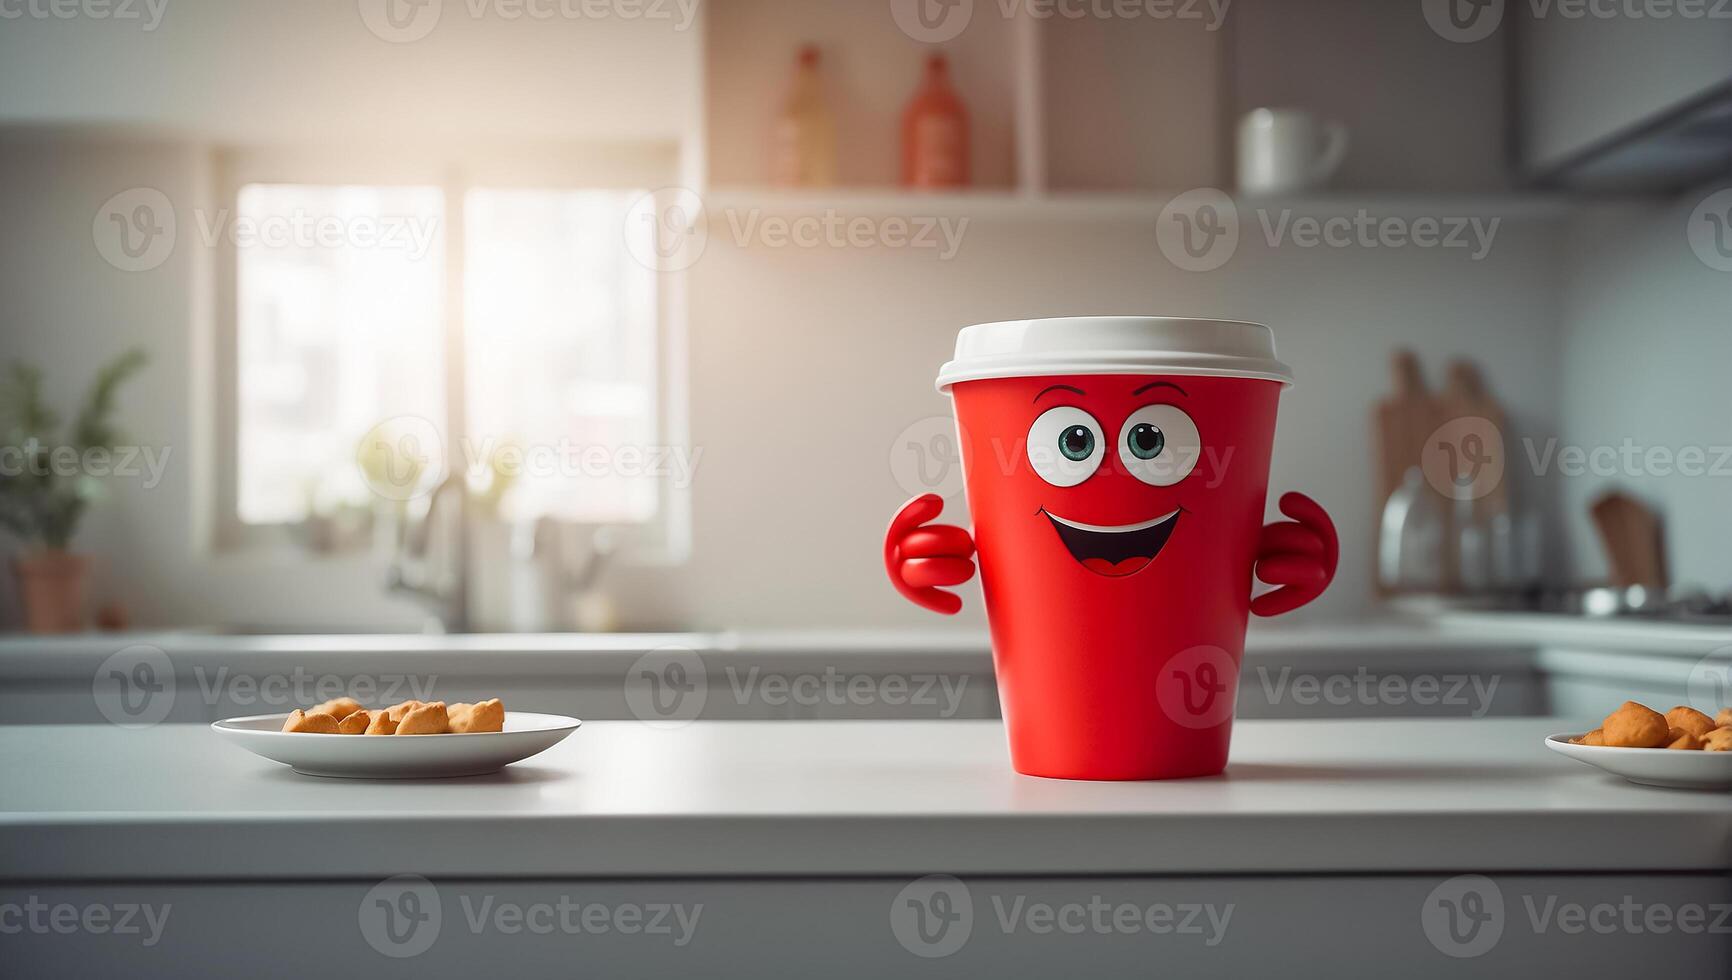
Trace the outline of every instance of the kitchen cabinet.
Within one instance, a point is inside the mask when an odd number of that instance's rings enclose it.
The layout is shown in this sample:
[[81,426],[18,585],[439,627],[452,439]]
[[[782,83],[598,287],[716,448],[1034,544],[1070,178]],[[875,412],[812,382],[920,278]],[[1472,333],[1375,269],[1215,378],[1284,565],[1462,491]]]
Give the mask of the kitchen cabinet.
[[[835,119],[839,180],[845,186],[893,187],[898,183],[900,117],[904,104],[918,84],[927,48],[900,28],[887,5],[838,2],[783,3],[778,0],[738,0],[705,8],[702,95],[704,122],[701,147],[706,183],[716,187],[762,186],[769,180],[774,119],[792,81],[796,52],[807,43],[820,48],[821,89]],[[1019,81],[1025,65],[1014,52],[1018,33],[1027,28],[1018,18],[1001,16],[996,5],[981,4],[966,8],[937,8],[940,25],[955,19],[955,34],[943,30],[951,75],[969,113],[973,187],[1005,191],[1017,183],[1015,139],[1028,107],[1020,102]]]
[[1347,125],[1351,145],[1332,185],[1351,191],[1462,193],[1498,192],[1510,186],[1506,159],[1505,40],[1498,34],[1472,45],[1451,42],[1429,26],[1420,3],[1379,0],[1332,0],[1326,3],[1295,3],[1290,0],[1234,0],[1229,18],[1230,60],[1223,119],[1224,158],[1231,161],[1233,137],[1240,116],[1258,106],[1298,108]]
[[[701,686],[703,720],[988,719],[1000,716],[987,636],[972,632],[772,631],[751,633],[623,634],[484,634],[441,636],[251,636],[175,633],[0,639],[0,717],[12,724],[95,724],[115,708],[112,658],[131,648],[158,651],[152,692],[161,722],[203,724],[229,717],[282,712],[346,693],[368,703],[390,703],[412,697],[472,700],[497,695],[514,710],[553,712],[593,720],[633,718],[626,690],[634,669],[689,650],[688,679]],[[1457,613],[1424,620],[1253,629],[1248,638],[1237,699],[1240,718],[1517,717],[1556,714],[1593,721],[1628,696],[1669,704],[1685,701],[1692,667],[1732,643],[1732,631],[1722,627],[1534,615]]]
[[[1590,909],[1619,919],[1622,907],[1722,908],[1732,891],[1721,874],[1687,874],[1645,879],[1615,874],[1567,875],[1517,874],[1496,877],[1506,923],[1489,953],[1456,959],[1429,942],[1417,911],[1451,879],[1433,874],[1321,877],[1001,877],[969,883],[968,930],[928,912],[930,945],[918,939],[918,910],[932,899],[902,894],[908,878],[582,880],[470,879],[425,885],[439,899],[437,921],[398,914],[399,932],[358,925],[375,881],[15,887],[0,883],[0,902],[171,907],[158,945],[34,934],[9,939],[14,963],[26,970],[53,964],[52,976],[174,978],[208,976],[201,968],[221,961],[228,976],[285,976],[291,968],[319,977],[473,976],[548,977],[858,978],[915,977],[1233,977],[1530,978],[1543,973],[1584,977],[1653,976],[1659,969],[1702,978],[1724,977],[1732,966],[1720,936],[1660,934],[1605,936],[1568,917]],[[557,923],[560,908],[603,911],[588,923],[574,916],[569,933]],[[940,952],[960,936],[956,952],[930,959],[912,950]],[[892,928],[899,921],[914,939],[905,947]],[[430,917],[430,901],[408,909]]]
[[[936,46],[945,51],[970,116],[975,180],[963,204],[1015,215],[1040,216],[1040,212],[997,208],[1001,202],[1107,200],[1106,217],[1123,211],[1126,200],[1148,201],[1194,187],[1232,187],[1239,118],[1257,107],[1298,108],[1348,125],[1351,147],[1333,185],[1349,192],[1496,194],[1507,189],[1504,41],[1462,45],[1438,36],[1415,5],[1359,0],[1298,4],[1276,0],[1096,5],[1045,2],[859,5],[832,0],[791,5],[770,0],[741,0],[706,11],[702,175],[709,187],[737,197],[765,184],[773,114],[787,87],[797,46],[810,41],[823,48],[825,83],[838,123],[843,188],[892,188],[896,181],[896,120],[919,75],[920,58]],[[836,200],[834,188],[792,194],[797,204],[812,196]],[[902,200],[901,208],[930,208],[923,195]],[[1068,209],[1072,217],[1097,217],[1091,212]]]
[[[1152,783],[1091,783],[1021,777],[1009,770],[1002,727],[994,722],[697,723],[669,731],[623,721],[588,725],[548,752],[485,778],[369,782],[301,777],[188,726],[0,726],[0,765],[10,776],[0,855],[0,904],[169,910],[155,944],[140,949],[141,936],[33,931],[7,937],[8,968],[73,975],[187,976],[218,957],[234,975],[343,975],[510,970],[513,976],[594,975],[1054,976],[1084,964],[1096,975],[1531,976],[1533,962],[1580,975],[1728,975],[1732,945],[1723,929],[1581,929],[1574,910],[1678,914],[1732,906],[1732,814],[1722,794],[1641,789],[1547,752],[1540,743],[1555,719],[1245,722],[1236,729],[1232,765],[1221,778]],[[667,932],[617,928],[620,910],[661,918]],[[597,906],[599,915],[560,922],[558,908]]]
[[[1727,154],[1732,151],[1732,17],[1715,4],[1621,4],[1619,17],[1595,13],[1602,6],[1557,2],[1540,5],[1510,5],[1526,12],[1516,34],[1519,167],[1529,181],[1553,181],[1576,186],[1642,189],[1726,173]],[[1718,104],[1717,115],[1703,115]],[[1616,152],[1621,158],[1599,160]]]

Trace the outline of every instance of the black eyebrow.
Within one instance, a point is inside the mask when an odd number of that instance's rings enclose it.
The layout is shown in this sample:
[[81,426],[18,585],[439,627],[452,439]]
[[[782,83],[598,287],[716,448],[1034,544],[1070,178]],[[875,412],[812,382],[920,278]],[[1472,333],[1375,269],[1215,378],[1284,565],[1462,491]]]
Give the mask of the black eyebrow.
[[1181,387],[1173,383],[1164,381],[1155,381],[1138,388],[1132,392],[1133,396],[1139,395],[1151,389],[1159,387],[1164,387],[1171,388],[1188,397],[1188,393],[1184,391]]
[[1043,389],[1040,393],[1036,395],[1033,401],[1037,401],[1046,394],[1055,390],[1063,390],[1072,392],[1078,395],[1087,395],[1083,390],[1074,386],[1063,384],[1056,384]]

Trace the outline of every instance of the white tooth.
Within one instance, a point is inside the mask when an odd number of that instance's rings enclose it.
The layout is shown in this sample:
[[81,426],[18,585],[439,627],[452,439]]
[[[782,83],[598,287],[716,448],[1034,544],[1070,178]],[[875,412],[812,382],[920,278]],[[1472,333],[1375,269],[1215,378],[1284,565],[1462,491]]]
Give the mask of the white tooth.
[[1174,518],[1180,511],[1177,509],[1163,516],[1139,523],[1114,526],[1101,526],[1088,524],[1067,520],[1047,512],[1048,517],[1066,526],[1083,531],[1106,533],[1124,533],[1141,531],[1164,523]]

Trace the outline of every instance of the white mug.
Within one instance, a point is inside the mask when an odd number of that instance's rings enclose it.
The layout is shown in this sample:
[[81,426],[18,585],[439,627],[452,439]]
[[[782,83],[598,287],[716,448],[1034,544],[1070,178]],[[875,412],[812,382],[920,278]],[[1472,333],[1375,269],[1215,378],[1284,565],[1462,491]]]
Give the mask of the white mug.
[[1248,194],[1275,194],[1299,192],[1321,187],[1340,165],[1347,151],[1348,135],[1345,126],[1338,122],[1324,122],[1301,110],[1259,108],[1247,113],[1240,123],[1238,135],[1238,183],[1240,192]]

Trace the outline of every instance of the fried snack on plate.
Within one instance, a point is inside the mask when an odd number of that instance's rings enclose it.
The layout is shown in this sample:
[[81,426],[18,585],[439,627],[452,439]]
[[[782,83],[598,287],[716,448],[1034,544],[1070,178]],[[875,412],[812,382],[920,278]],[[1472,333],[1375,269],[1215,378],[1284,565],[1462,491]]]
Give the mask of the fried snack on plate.
[[1714,720],[1704,713],[1691,707],[1679,705],[1673,708],[1664,715],[1669,728],[1682,730],[1700,739],[1716,727]]
[[365,735],[395,735],[398,726],[397,721],[392,718],[387,710],[370,711],[370,720],[364,732]]
[[416,700],[407,700],[385,709],[392,721],[400,723],[404,715],[415,708],[421,706],[423,702]]
[[338,734],[338,720],[329,714],[321,712],[305,712],[296,708],[285,722],[282,731],[296,733]]
[[1585,734],[1577,739],[1573,740],[1575,744],[1595,746],[1601,746],[1605,745],[1603,729],[1597,728]]
[[1721,709],[1716,717],[1716,726],[1720,728],[1732,728],[1732,707],[1727,707]]
[[326,701],[310,709],[309,713],[322,713],[329,714],[340,721],[362,709],[362,705],[354,699],[346,696]]
[[1665,749],[1676,750],[1699,750],[1703,748],[1703,741],[1691,733],[1678,728],[1672,728],[1669,733],[1670,741],[1665,745]]
[[429,702],[409,710],[403,716],[397,727],[395,735],[424,735],[445,734],[449,732],[448,711],[444,702]]
[[1732,728],[1720,728],[1708,734],[1704,741],[1704,750],[1714,752],[1732,752]]
[[456,703],[451,705],[448,712],[450,731],[454,733],[496,733],[502,731],[505,712],[501,701],[496,698],[476,703]]
[[1609,746],[1650,748],[1665,745],[1670,728],[1664,716],[1641,704],[1627,700],[1621,707],[1606,718],[1603,727],[1605,745]]
[[369,726],[371,713],[364,709],[350,713],[339,720],[338,733],[346,735],[356,735],[363,734]]

